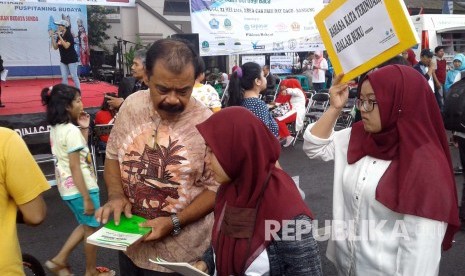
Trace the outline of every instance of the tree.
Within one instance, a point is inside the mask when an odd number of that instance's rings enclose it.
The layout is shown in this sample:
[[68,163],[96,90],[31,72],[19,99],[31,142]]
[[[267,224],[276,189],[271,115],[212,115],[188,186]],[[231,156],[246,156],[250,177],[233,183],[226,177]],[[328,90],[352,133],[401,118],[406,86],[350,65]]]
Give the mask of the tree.
[[105,41],[110,38],[105,31],[111,27],[105,20],[107,14],[113,13],[113,11],[107,10],[104,6],[94,5],[87,5],[88,21],[88,37],[90,46],[97,46],[103,49],[108,52],[109,50],[104,44]]

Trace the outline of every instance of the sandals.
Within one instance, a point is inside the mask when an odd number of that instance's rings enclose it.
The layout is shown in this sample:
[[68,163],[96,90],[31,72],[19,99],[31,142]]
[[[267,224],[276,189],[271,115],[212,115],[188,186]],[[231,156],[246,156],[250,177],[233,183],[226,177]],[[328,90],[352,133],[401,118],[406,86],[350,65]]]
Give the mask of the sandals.
[[54,275],[59,276],[73,276],[73,274],[72,274],[69,266],[68,265],[64,265],[58,264],[55,262],[51,260],[47,260],[45,263],[45,267]]
[[[59,276],[73,276],[73,275],[69,266],[68,265],[64,265],[58,264],[55,262],[51,260],[47,260],[45,263],[45,267],[54,275]],[[96,271],[98,272],[98,275],[107,276],[115,276],[116,272],[106,267],[98,266],[100,267],[96,267]]]

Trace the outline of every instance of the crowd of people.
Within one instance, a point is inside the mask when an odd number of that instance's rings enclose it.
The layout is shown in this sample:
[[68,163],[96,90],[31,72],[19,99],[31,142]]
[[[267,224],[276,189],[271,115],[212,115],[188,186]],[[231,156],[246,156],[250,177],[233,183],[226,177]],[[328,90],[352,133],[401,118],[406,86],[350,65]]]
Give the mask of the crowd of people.
[[[310,226],[314,217],[291,177],[279,165],[281,145],[288,146],[295,138],[289,133],[288,124],[295,124],[295,130],[304,132],[303,150],[310,159],[334,160],[334,173],[332,219],[348,227],[338,228],[336,223],[326,251],[328,259],[335,265],[339,275],[438,275],[442,251],[451,248],[455,233],[460,229],[459,209],[448,139],[440,116],[447,80],[461,79],[445,71],[442,48],[435,49],[435,60],[431,51],[422,51],[420,62],[411,66],[401,57],[364,75],[359,82],[356,105],[362,119],[342,131],[334,131],[334,125],[348,99],[348,82],[341,82],[343,75],[337,75],[329,88],[330,106],[318,121],[303,129],[307,99],[299,80],[290,78],[279,83],[274,101],[268,105],[261,97],[262,93],[272,93],[277,83],[268,67],[249,62],[235,67],[227,82],[227,96],[223,106],[217,92],[212,86],[202,83],[205,77],[205,65],[189,43],[178,39],[160,39],[133,57],[132,77],[123,79],[117,95],[106,94],[95,124],[113,124],[110,136],[100,138],[106,149],[104,176],[108,200],[100,204],[99,187],[87,144],[92,119],[84,110],[79,89],[62,83],[42,90],[41,99],[46,108],[47,122],[51,125],[50,142],[56,159],[56,177],[59,194],[76,218],[78,224],[58,253],[48,259],[44,266],[55,275],[73,275],[67,259],[78,244],[112,218],[118,224],[122,216],[139,215],[147,220],[139,226],[152,228],[143,240],[118,253],[120,275],[173,275],[170,271],[149,261],[148,256],[155,256],[170,262],[186,262],[211,275],[323,275],[321,258],[314,231]],[[15,225],[17,207],[28,224],[39,224],[45,216],[45,204],[39,195],[49,187],[21,140],[12,130],[0,129],[1,143],[0,184],[6,188],[0,195],[7,208],[1,208],[0,215],[9,219],[1,228],[15,238],[0,246],[6,252],[16,252],[8,258],[0,258],[0,272],[14,272],[22,269]],[[303,70],[312,80],[314,89],[327,87],[329,65],[322,52],[314,52],[303,62]],[[85,275],[115,275],[114,270],[96,265],[97,247],[86,243],[84,247],[85,259]],[[65,23],[56,42],[67,48]],[[277,222],[282,228],[273,234],[269,222]],[[283,227],[290,221],[307,229]],[[463,54],[453,64],[460,72]],[[25,176],[19,169],[29,165],[31,169]],[[18,185],[26,176],[28,186]],[[464,145],[465,137],[458,143]]]

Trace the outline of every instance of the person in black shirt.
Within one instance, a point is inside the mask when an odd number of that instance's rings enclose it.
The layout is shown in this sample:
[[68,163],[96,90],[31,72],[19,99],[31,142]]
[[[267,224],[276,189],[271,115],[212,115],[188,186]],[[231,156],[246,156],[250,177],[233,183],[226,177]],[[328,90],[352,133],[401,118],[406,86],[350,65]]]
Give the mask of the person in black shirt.
[[52,47],[56,50],[58,49],[60,53],[60,68],[62,79],[62,84],[68,84],[68,75],[70,74],[72,78],[76,88],[80,89],[80,84],[77,71],[78,65],[78,56],[74,48],[74,39],[71,33],[69,22],[65,20],[60,20],[54,23],[58,26],[58,30],[55,34],[51,29],[49,32],[52,44]]
[[115,109],[119,109],[119,108],[127,97],[133,93],[142,90],[148,90],[147,79],[145,69],[146,50],[142,49],[135,52],[135,54],[131,68],[132,77],[127,77],[123,78],[119,85],[118,90],[118,97],[113,97],[106,95],[107,100],[109,105]]

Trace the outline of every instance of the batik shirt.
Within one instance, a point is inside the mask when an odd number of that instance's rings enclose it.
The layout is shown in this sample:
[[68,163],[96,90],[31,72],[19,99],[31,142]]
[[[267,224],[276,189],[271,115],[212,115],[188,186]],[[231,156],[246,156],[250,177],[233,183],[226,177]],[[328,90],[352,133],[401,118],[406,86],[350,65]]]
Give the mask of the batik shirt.
[[[107,146],[106,157],[119,162],[124,193],[132,204],[132,213],[148,219],[152,219],[162,216],[169,216],[183,210],[201,193],[206,189],[216,192],[219,184],[214,181],[213,174],[205,165],[206,144],[195,126],[208,118],[213,113],[192,97],[184,112],[174,119],[163,120],[155,110],[152,103],[149,90],[142,90],[129,96],[119,111],[119,115],[112,130]],[[159,241],[143,242],[132,246],[125,252],[137,266],[148,269],[162,271],[168,271],[163,268],[149,262],[149,257],[154,258],[158,257],[171,262],[192,262],[201,257],[203,252],[209,247],[213,217],[213,212],[198,221],[182,228],[181,233],[176,236],[168,236]]]

